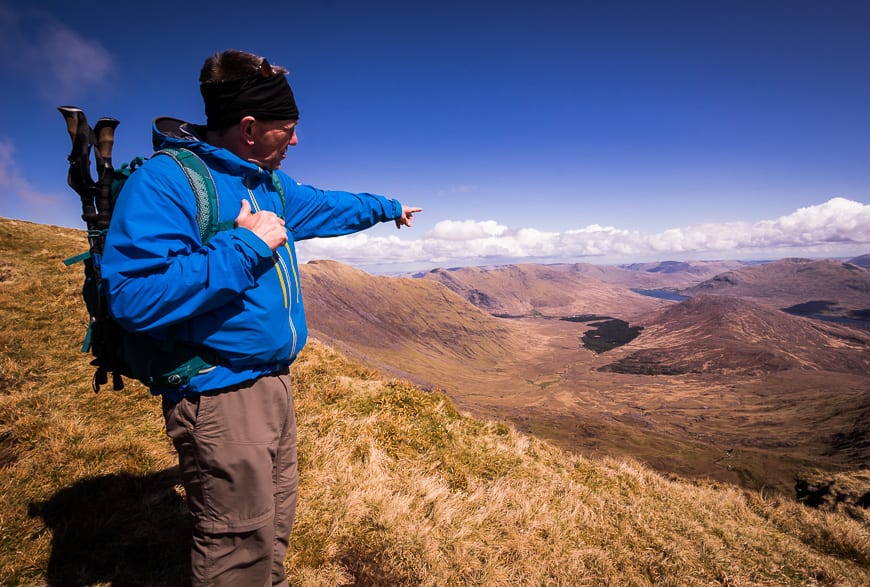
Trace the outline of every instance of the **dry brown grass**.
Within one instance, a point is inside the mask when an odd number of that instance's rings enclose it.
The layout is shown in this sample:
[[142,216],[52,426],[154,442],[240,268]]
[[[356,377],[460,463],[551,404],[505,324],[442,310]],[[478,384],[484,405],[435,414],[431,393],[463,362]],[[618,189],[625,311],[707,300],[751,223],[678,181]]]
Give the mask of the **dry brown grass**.
[[[389,379],[315,341],[293,367],[300,435],[301,501],[287,565],[293,585],[866,585],[870,580],[870,527],[844,514],[817,511],[788,500],[719,484],[667,479],[633,461],[573,456],[504,424],[476,419],[460,413],[444,394],[424,392],[403,380]],[[135,384],[121,393],[89,391],[90,366],[78,350],[85,316],[78,296],[82,271],[63,268],[59,261],[83,249],[82,234],[0,219],[0,374],[0,585],[183,585],[188,528],[170,444],[163,434],[158,402]]]
[[302,585],[364,584],[369,585],[861,585],[870,578],[870,535],[866,524],[732,486],[669,480],[630,460],[591,460],[571,455],[502,424],[481,421],[459,414],[443,395],[426,394],[399,380],[385,381],[319,344],[297,366],[303,473],[299,519],[289,563]]

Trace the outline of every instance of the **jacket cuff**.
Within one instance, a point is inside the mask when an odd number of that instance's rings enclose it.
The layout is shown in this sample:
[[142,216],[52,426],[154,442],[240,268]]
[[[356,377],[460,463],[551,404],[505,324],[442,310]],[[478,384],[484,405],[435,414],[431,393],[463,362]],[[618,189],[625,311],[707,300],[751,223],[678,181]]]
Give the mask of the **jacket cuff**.
[[234,230],[234,236],[250,247],[260,258],[268,258],[272,256],[272,251],[267,244],[263,240],[250,230],[246,228],[239,227]]
[[390,201],[392,205],[393,211],[393,215],[391,219],[397,219],[402,217],[402,206],[399,201],[395,199],[391,199]]

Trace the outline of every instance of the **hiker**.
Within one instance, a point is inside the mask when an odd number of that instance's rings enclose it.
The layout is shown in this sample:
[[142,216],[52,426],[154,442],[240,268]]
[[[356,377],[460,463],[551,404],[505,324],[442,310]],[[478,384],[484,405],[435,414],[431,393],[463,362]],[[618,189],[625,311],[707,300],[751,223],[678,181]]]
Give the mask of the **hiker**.
[[413,215],[422,210],[379,195],[322,190],[298,183],[278,169],[289,147],[297,145],[298,110],[284,69],[248,52],[227,50],[206,59],[199,78],[207,122],[204,127],[171,118],[157,118],[153,125],[154,148],[179,147],[193,151],[207,166],[216,188],[220,221],[228,224],[203,245],[198,227],[196,194],[182,166],[170,156],[154,156],[130,177],[117,202],[106,240],[102,269],[110,311],[124,329],[145,332],[168,349],[195,349],[204,362],[193,374],[151,384],[152,393],[161,395],[167,431],[178,453],[181,476],[193,522],[191,560],[193,585],[288,585],[283,566],[295,513],[298,477],[295,415],[289,367],[305,343],[307,334],[294,241],[353,233],[380,222],[395,221],[397,227],[411,226]]

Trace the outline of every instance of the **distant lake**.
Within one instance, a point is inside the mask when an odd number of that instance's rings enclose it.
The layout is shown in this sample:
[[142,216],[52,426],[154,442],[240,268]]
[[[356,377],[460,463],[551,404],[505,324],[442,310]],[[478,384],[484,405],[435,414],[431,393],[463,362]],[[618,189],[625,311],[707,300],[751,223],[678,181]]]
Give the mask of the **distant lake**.
[[682,301],[687,299],[691,296],[685,296],[671,290],[660,289],[656,290],[640,289],[632,289],[631,291],[645,296],[674,301]]
[[851,316],[842,316],[823,313],[837,308],[837,302],[826,300],[813,300],[781,309],[785,312],[792,315],[826,321],[870,328],[870,311],[866,310],[850,312]]
[[857,319],[841,316],[835,316],[820,314],[802,313],[793,311],[783,310],[787,313],[796,316],[831,322],[870,328],[870,321],[867,320]]

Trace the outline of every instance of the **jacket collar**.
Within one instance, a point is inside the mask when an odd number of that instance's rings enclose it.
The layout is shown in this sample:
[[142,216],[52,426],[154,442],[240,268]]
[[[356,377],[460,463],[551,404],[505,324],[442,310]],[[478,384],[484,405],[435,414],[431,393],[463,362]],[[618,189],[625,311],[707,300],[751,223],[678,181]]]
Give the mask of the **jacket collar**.
[[227,149],[214,146],[202,140],[205,127],[170,117],[159,117],[154,119],[152,126],[152,141],[154,149],[158,150],[168,147],[183,148],[192,151],[205,161],[209,167],[226,174],[241,177],[246,186],[254,187],[261,182],[271,182],[271,173],[254,163],[242,159]]

